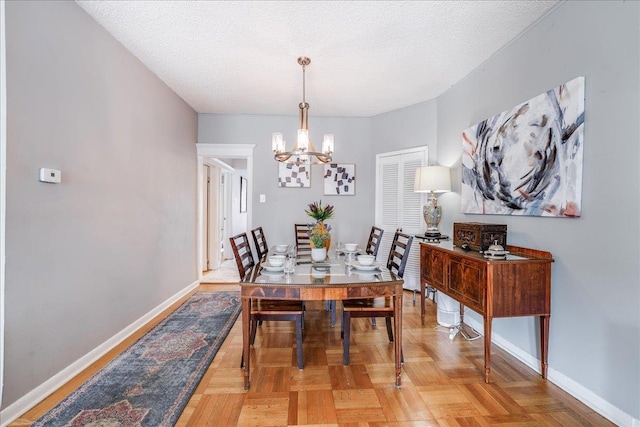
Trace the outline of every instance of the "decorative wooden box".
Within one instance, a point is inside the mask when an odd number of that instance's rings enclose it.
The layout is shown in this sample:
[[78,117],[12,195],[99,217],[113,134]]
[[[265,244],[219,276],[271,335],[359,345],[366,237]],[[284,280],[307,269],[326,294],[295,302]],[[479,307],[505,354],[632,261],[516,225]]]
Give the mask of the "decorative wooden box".
[[482,252],[488,249],[495,241],[506,249],[507,241],[507,225],[495,224],[490,224],[473,222],[467,223],[454,223],[453,244],[459,247],[465,244],[473,250]]

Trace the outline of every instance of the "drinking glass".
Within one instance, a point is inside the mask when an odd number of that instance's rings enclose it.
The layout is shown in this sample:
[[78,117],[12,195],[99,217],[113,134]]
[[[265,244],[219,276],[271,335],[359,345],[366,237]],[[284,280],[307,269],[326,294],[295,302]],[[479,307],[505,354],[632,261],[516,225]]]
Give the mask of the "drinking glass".
[[351,252],[346,252],[345,255],[345,263],[349,265],[350,265],[354,262],[355,258],[355,253]]
[[287,256],[285,260],[284,268],[284,272],[289,274],[295,272],[296,261],[296,257],[297,251],[295,246],[292,246],[287,254]]
[[284,267],[284,272],[288,274],[294,273],[295,269],[295,258],[291,257],[292,256],[288,256],[285,260]]

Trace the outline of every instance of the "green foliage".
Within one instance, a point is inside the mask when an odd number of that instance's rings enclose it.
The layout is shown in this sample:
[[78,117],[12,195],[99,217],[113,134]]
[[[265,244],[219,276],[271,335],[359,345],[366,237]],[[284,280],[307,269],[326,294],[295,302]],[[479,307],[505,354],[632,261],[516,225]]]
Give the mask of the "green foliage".
[[325,221],[329,219],[333,216],[334,212],[334,206],[330,205],[322,206],[321,200],[318,202],[314,202],[308,205],[308,207],[305,211],[308,215],[316,220],[316,222],[321,222]]

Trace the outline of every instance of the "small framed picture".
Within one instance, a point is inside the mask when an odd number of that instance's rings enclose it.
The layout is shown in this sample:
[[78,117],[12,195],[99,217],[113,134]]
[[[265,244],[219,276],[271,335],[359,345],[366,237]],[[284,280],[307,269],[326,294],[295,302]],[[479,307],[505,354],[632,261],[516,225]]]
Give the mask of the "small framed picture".
[[355,195],[355,164],[345,164],[329,163],[324,165],[324,195]]
[[293,188],[309,188],[311,175],[310,172],[310,164],[302,164],[298,165],[291,163],[280,162],[278,166],[279,167],[278,178],[278,187]]
[[246,178],[242,177],[240,179],[240,212],[243,213],[247,211],[247,182]]

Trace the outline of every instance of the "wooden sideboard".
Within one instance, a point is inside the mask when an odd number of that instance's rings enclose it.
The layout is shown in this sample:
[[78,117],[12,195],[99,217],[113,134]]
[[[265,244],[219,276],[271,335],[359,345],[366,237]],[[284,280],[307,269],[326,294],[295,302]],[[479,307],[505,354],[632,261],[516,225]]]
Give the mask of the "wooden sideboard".
[[425,286],[429,285],[454,299],[460,303],[460,322],[464,322],[464,305],[483,316],[484,324],[485,382],[489,382],[490,370],[492,318],[527,316],[540,316],[540,345],[542,378],[547,378],[548,340],[550,311],[551,271],[552,255],[548,252],[513,246],[505,247],[510,252],[506,260],[491,260],[484,257],[481,253],[463,250],[454,246],[451,242],[443,241],[439,243],[420,243],[420,268],[421,320],[424,325],[425,311]]

